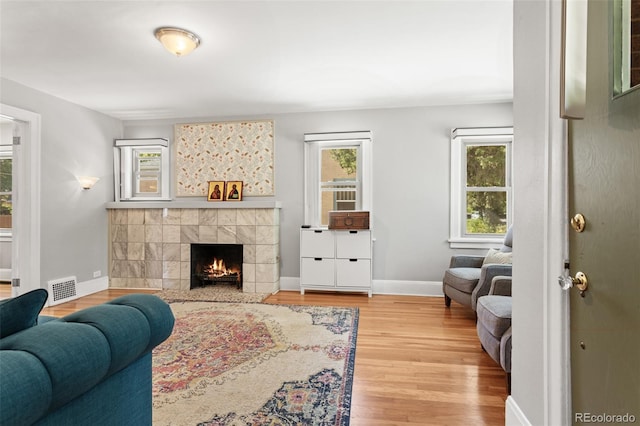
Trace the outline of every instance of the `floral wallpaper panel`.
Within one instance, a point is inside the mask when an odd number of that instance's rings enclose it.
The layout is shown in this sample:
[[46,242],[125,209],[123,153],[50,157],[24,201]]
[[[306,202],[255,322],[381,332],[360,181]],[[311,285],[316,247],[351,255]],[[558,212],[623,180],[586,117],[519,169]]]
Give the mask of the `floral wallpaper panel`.
[[243,196],[275,196],[274,185],[274,122],[270,121],[245,121],[187,124],[179,124],[175,126],[175,132],[176,196],[207,196],[208,182],[222,180],[227,181],[236,180],[244,182]]

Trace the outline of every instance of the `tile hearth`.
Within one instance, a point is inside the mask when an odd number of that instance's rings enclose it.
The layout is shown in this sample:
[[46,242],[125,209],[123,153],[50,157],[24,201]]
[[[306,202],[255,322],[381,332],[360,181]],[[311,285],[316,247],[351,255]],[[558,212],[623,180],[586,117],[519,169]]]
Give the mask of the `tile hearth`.
[[180,289],[186,290],[190,289],[190,243],[244,244],[243,271],[243,292],[271,293],[279,290],[279,208],[273,208],[109,208],[110,258],[109,262],[111,287],[139,288]]

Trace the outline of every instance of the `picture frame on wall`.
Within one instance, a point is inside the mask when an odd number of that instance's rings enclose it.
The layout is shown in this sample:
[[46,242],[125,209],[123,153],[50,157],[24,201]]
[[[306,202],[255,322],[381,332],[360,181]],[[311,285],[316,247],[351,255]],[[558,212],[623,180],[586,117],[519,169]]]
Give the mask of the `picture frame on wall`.
[[243,185],[243,181],[226,181],[225,198],[226,201],[241,201],[242,199]]
[[225,197],[225,181],[209,181],[208,184],[207,201],[224,201]]

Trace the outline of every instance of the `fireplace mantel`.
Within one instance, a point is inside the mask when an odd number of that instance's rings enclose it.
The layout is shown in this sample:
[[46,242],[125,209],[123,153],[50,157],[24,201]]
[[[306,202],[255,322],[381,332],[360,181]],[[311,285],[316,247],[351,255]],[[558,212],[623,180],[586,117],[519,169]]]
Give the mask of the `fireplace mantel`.
[[106,209],[162,209],[166,208],[171,209],[281,209],[281,202],[272,200],[265,201],[261,200],[253,201],[254,200],[236,201],[221,201],[211,202],[200,199],[195,200],[184,199],[168,201],[138,201],[110,202],[106,203]]

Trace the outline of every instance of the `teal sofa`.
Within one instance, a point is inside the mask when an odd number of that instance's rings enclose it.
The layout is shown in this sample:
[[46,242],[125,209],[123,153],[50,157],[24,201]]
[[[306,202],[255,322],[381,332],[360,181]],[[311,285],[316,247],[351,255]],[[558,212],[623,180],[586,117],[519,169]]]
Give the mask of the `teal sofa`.
[[[152,349],[169,337],[174,327],[174,317],[168,304],[151,294],[130,294],[101,305],[82,310],[59,319],[37,316],[35,321],[29,318],[16,325],[16,314],[7,312],[6,305],[18,305],[21,311],[30,310],[39,312],[40,296],[31,298],[37,301],[24,299],[22,306],[13,300],[0,302],[0,425],[152,425]],[[42,306],[46,300],[46,291],[36,289],[36,293],[45,291]]]

